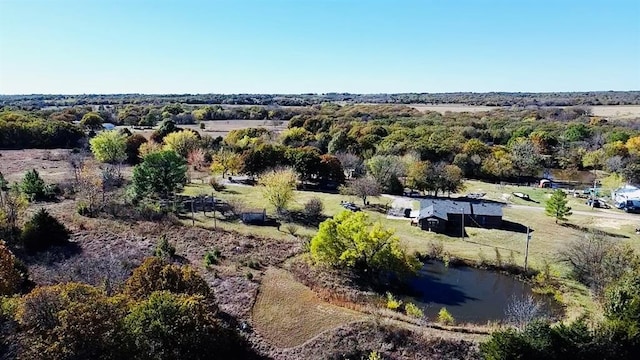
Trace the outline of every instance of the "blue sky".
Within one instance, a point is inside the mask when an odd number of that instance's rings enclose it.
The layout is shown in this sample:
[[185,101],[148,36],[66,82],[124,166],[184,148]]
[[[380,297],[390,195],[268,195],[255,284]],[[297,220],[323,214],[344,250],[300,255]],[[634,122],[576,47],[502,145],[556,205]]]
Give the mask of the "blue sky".
[[369,1],[343,0],[226,0],[222,1],[154,0],[0,0],[0,94],[45,93],[264,93],[341,92],[364,93],[396,92],[640,90],[640,0],[473,0]]

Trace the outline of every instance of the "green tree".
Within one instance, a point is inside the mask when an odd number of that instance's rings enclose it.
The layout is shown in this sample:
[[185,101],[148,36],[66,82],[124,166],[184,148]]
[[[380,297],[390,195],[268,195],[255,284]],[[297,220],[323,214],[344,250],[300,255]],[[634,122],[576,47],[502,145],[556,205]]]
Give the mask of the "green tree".
[[542,159],[537,149],[531,140],[523,138],[519,138],[511,143],[511,152],[514,168],[518,169],[521,176],[535,176],[541,168],[541,161]]
[[175,122],[169,118],[162,121],[159,127],[151,136],[150,140],[158,143],[162,143],[165,136],[171,133],[176,132],[182,130],[177,127]]
[[155,126],[158,122],[162,121],[162,113],[157,109],[152,109],[138,121],[138,125],[143,126]]
[[110,131],[104,131],[98,134],[89,141],[91,150],[95,158],[100,162],[113,164],[116,163],[120,163],[127,158],[126,151],[126,137],[115,130]]
[[403,176],[405,173],[405,168],[404,163],[399,156],[387,155],[375,155],[366,162],[367,171],[378,183],[383,189],[388,191],[390,187],[393,178],[397,178]]
[[320,153],[316,148],[310,147],[306,147],[302,148],[296,148],[288,149],[285,156],[293,168],[298,174],[304,186],[304,182],[309,180],[320,171]]
[[45,250],[51,246],[66,245],[69,239],[70,233],[63,224],[54,217],[46,210],[42,208],[36,212],[28,222],[24,226],[21,236],[23,246],[26,251],[31,253]]
[[286,151],[284,147],[278,145],[264,144],[260,144],[245,151],[242,155],[242,168],[241,172],[253,176],[264,172],[269,169],[281,166],[286,162],[285,155]]
[[81,125],[91,130],[94,130],[101,129],[103,124],[104,120],[98,113],[94,112],[90,112],[85,114],[82,118],[80,122]]
[[38,200],[45,198],[45,190],[46,186],[44,181],[36,170],[32,169],[26,173],[20,185],[20,191],[30,199],[31,201]]
[[480,345],[480,352],[483,358],[489,360],[501,360],[520,359],[524,360],[547,359],[632,359],[637,345],[628,339],[620,338],[611,338],[609,329],[598,324],[592,330],[582,318],[567,325],[563,324],[553,325],[546,321],[534,321],[527,325],[522,332],[515,329],[510,329],[495,331],[488,340]]
[[282,215],[286,209],[289,202],[293,199],[296,186],[296,175],[291,169],[283,169],[281,170],[275,170],[262,175],[260,179],[260,185],[262,185],[262,193],[265,199],[275,208],[278,215]]
[[134,167],[133,174],[133,184],[136,196],[141,197],[152,195],[165,199],[169,198],[174,192],[183,187],[187,180],[186,174],[187,170],[186,160],[178,155],[175,151],[169,150],[158,151],[145,156],[142,163]]
[[555,222],[558,223],[558,221],[568,221],[567,216],[572,215],[571,208],[567,206],[568,202],[567,196],[565,192],[560,189],[556,189],[553,193],[549,200],[547,202],[545,207],[545,211],[547,215],[555,218]]
[[215,316],[216,309],[214,304],[201,296],[195,295],[190,296],[163,291],[152,293],[149,297],[134,306],[124,320],[127,331],[135,340],[137,352],[133,359],[155,359],[159,360],[182,359],[250,359],[249,346],[243,342],[236,332],[225,326]]
[[585,124],[579,123],[577,124],[573,124],[567,127],[563,135],[564,135],[565,139],[571,142],[580,141],[586,139],[592,134],[590,130]]
[[606,315],[608,319],[616,321],[626,322],[630,325],[640,326],[640,274],[637,269],[634,271],[629,271],[605,290],[605,302],[604,306]]
[[351,268],[361,273],[371,272],[378,273],[386,271],[392,271],[401,274],[414,273],[421,265],[415,256],[407,254],[405,250],[401,248],[399,238],[393,235],[393,230],[383,228],[381,224],[372,224],[365,213],[359,212],[344,211],[321,223],[318,232],[311,240],[310,249],[312,258],[318,263],[336,267]]
[[164,113],[168,113],[172,115],[177,115],[184,112],[184,110],[181,105],[182,104],[176,103],[172,103],[174,104],[169,104],[164,107],[162,111]]
[[346,131],[342,130],[334,134],[332,138],[328,144],[328,150],[330,154],[335,154],[341,152],[345,152],[349,149],[351,142],[348,136]]

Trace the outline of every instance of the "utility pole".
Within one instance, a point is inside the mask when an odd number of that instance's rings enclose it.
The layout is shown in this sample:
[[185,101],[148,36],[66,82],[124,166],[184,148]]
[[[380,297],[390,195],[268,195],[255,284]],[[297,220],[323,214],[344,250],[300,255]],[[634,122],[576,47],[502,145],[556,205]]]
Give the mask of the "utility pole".
[[213,215],[214,225],[214,229],[217,229],[216,216],[216,200],[212,192],[211,198],[212,196],[212,207]]
[[191,200],[191,204],[192,220],[192,226],[195,226],[195,220],[194,207],[195,197],[192,197]]
[[597,178],[597,173],[595,169],[594,171],[595,176],[594,179],[594,185],[592,189],[592,195],[591,200],[592,198],[591,205],[592,210],[594,207],[596,196]]
[[528,268],[528,261],[529,243],[531,238],[530,231],[529,227],[527,227],[526,241],[525,258],[524,266],[525,274]]
[[461,225],[462,223],[461,232],[461,236],[464,241],[465,235],[464,218],[464,208],[461,208],[461,217],[462,215],[461,221],[462,219]]

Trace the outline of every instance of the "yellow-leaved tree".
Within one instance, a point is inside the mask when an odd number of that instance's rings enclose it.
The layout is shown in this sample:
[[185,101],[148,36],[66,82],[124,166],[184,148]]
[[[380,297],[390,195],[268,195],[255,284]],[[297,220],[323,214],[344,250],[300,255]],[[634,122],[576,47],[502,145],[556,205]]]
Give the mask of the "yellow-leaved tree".
[[241,155],[225,149],[222,149],[213,156],[213,160],[210,169],[214,174],[221,174],[224,179],[227,173],[236,173],[240,171],[242,167],[242,159]]
[[266,200],[275,208],[278,215],[282,215],[290,201],[293,199],[297,176],[294,171],[290,169],[280,169],[265,173],[261,176],[260,183],[262,186],[262,193]]
[[164,150],[172,150],[176,152],[185,159],[188,156],[189,152],[197,148],[198,146],[198,138],[196,134],[192,131],[188,130],[182,130],[184,131],[173,132],[165,136],[163,140],[164,144]]
[[374,224],[369,221],[368,216],[363,212],[344,211],[325,221],[320,224],[318,233],[311,240],[310,249],[312,258],[318,263],[340,268],[351,268],[361,273],[377,273],[389,271],[403,275],[415,273],[421,265],[416,257],[407,253],[400,245],[400,241],[392,229],[386,229],[379,223]]
[[636,136],[628,139],[625,145],[630,155],[636,155],[640,154],[640,136]]
[[95,158],[99,161],[105,163],[121,163],[127,158],[126,153],[126,136],[113,129],[112,131],[102,131],[89,141],[91,150]]
[[3,240],[0,240],[0,296],[7,295],[11,295],[17,292],[23,282],[23,277],[20,271],[16,267],[16,259]]

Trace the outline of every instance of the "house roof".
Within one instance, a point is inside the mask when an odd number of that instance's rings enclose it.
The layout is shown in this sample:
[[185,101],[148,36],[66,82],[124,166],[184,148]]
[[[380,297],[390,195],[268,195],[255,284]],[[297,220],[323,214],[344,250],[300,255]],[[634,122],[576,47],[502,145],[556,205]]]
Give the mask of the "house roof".
[[637,187],[633,185],[627,184],[615,190],[616,193],[625,193],[634,192],[640,190],[640,188]]
[[420,201],[420,212],[418,218],[419,219],[431,217],[436,217],[447,221],[449,214],[468,214],[484,216],[503,216],[502,203],[491,202],[487,202],[480,200],[456,199],[424,199]]

